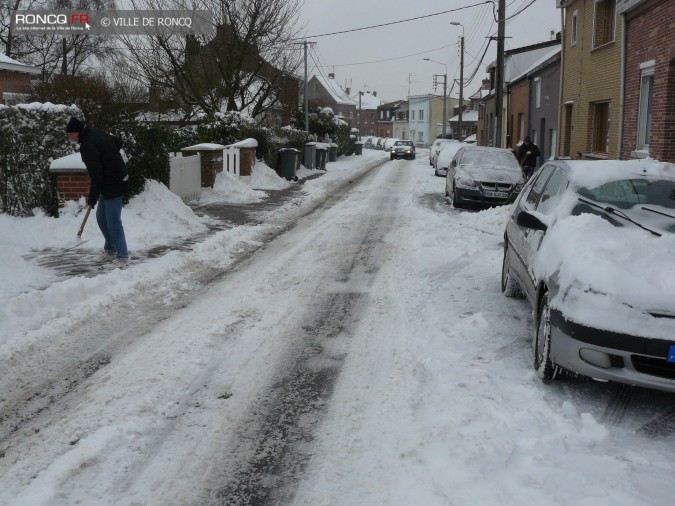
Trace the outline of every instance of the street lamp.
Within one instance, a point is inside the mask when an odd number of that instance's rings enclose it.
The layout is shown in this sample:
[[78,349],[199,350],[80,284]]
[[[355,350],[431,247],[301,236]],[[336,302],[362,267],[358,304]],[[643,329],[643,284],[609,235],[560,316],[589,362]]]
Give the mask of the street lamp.
[[443,63],[432,60],[428,58],[423,58],[424,61],[432,62],[443,65],[445,69],[443,89],[443,116],[442,133],[442,137],[445,138],[446,136],[447,110],[446,112],[447,98],[447,65]]
[[461,141],[462,133],[462,113],[464,105],[463,102],[463,78],[464,56],[464,25],[459,22],[450,22],[451,25],[458,26],[462,26],[462,32],[460,48],[460,78],[459,82],[460,86],[459,97],[459,107],[458,122],[459,136]]

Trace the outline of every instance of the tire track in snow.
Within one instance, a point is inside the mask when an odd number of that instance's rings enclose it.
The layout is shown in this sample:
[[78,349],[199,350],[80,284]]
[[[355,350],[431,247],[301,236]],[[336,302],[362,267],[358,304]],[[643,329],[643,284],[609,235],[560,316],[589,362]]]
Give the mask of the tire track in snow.
[[[246,422],[239,430],[239,444],[225,456],[223,475],[228,481],[221,487],[207,491],[202,503],[236,505],[289,504],[292,500],[298,484],[312,455],[313,434],[323,420],[341,370],[348,353],[353,326],[358,322],[360,312],[366,302],[368,289],[376,277],[386,246],[383,239],[393,226],[398,199],[382,192],[372,207],[378,212],[361,221],[360,242],[353,255],[332,273],[333,281],[328,280],[329,291],[318,301],[310,320],[297,331],[300,337],[289,354],[293,359],[283,362],[276,374],[277,379],[251,411]],[[400,169],[395,174],[392,184],[396,184],[403,174]],[[278,338],[293,341],[295,336],[281,336]]]

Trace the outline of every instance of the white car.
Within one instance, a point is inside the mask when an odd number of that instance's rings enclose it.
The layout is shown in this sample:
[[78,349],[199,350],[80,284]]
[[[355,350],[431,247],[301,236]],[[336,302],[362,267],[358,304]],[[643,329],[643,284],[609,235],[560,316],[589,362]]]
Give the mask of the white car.
[[435,168],[435,163],[439,152],[443,144],[449,142],[458,142],[457,140],[451,139],[437,138],[434,142],[430,148],[429,157],[429,164]]
[[454,141],[441,143],[439,152],[436,158],[434,167],[435,169],[435,175],[441,177],[445,177],[449,166],[458,150],[467,145],[456,140]]

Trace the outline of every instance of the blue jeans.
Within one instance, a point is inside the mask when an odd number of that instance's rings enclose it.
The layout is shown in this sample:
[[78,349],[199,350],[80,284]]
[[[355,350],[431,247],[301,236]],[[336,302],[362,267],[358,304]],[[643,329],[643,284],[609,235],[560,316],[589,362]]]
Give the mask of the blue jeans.
[[104,249],[107,253],[116,254],[118,258],[128,258],[128,253],[124,231],[121,219],[121,214],[123,202],[123,198],[119,197],[111,199],[104,199],[102,195],[98,199],[96,214],[97,222],[105,240]]

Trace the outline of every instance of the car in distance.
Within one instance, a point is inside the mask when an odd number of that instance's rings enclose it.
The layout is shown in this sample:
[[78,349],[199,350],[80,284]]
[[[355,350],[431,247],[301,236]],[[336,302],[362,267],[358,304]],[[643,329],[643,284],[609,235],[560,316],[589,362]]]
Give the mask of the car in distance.
[[505,229],[501,287],[506,296],[525,295],[533,308],[534,326],[534,367],[539,377],[548,382],[569,372],[601,380],[675,392],[675,270],[672,266],[672,255],[675,250],[675,165],[648,160],[613,161],[581,161],[553,160],[546,163],[528,183],[515,203]]
[[449,142],[453,142],[457,143],[458,141],[454,139],[437,138],[434,142],[430,148],[429,155],[429,165],[435,167],[436,163],[437,157],[441,149],[443,144]]
[[410,140],[398,140],[391,146],[390,153],[390,160],[399,159],[411,159],[411,160],[416,158],[416,152],[414,143]]
[[525,182],[522,170],[510,149],[506,149],[471,145],[467,145],[458,150],[447,170],[445,189],[445,195],[452,198],[452,205],[459,208],[468,203],[483,205],[495,205],[512,203],[518,196]]
[[434,169],[435,175],[441,177],[446,177],[448,168],[457,152],[462,147],[466,145],[457,141],[452,141],[450,142],[445,142],[440,145],[440,148],[435,160]]

